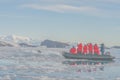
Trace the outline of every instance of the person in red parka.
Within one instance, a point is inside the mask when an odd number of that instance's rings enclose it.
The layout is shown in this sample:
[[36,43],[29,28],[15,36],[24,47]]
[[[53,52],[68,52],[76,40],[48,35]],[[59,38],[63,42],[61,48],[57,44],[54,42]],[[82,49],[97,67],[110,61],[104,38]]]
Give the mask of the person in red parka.
[[96,43],[94,46],[94,54],[100,55],[100,51],[98,45]]
[[78,44],[77,52],[80,53],[84,52],[83,51],[82,49],[83,47],[81,42],[80,44]]
[[87,54],[88,53],[87,48],[88,50],[87,45],[84,45],[83,50],[83,54]]
[[92,43],[89,43],[88,46],[88,50],[90,54],[93,54],[93,48]]
[[77,51],[75,47],[74,47],[70,49],[70,53],[73,54],[77,54]]

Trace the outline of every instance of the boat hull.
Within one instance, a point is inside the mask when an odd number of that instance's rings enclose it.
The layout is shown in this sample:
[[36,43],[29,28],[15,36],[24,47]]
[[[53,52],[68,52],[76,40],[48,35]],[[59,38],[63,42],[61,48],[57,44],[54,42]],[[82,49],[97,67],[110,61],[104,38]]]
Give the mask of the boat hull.
[[95,60],[112,60],[116,57],[114,57],[110,55],[94,55],[86,54],[88,55],[78,54],[73,54],[66,52],[64,52],[63,55],[65,58],[70,59],[82,59]]

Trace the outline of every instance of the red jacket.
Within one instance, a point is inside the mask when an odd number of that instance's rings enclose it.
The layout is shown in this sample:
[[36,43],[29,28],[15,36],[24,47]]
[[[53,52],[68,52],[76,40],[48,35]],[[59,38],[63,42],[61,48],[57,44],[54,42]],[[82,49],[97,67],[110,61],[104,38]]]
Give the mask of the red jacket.
[[88,49],[89,53],[91,53],[92,55],[93,51],[93,47],[91,42],[89,45],[88,43]]
[[80,44],[78,44],[77,52],[80,53],[84,52],[83,51],[82,47],[83,48],[82,43],[81,42]]
[[85,46],[84,44],[83,50],[83,54],[87,54],[88,52],[88,50],[86,49],[88,49],[86,44]]
[[100,51],[99,48],[97,44],[95,44],[94,47],[94,53],[100,55]]
[[77,53],[76,47],[75,49],[74,47],[70,49],[70,53],[74,54],[78,54]]

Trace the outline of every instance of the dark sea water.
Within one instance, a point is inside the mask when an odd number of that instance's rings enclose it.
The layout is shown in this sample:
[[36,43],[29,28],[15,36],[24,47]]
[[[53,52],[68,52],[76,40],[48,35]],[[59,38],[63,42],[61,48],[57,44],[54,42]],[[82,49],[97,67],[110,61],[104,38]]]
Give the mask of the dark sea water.
[[37,52],[37,50],[35,49],[28,48],[24,49],[14,48],[0,48],[0,80],[120,80],[120,50],[118,49],[110,49],[111,55],[115,56],[117,58],[113,61],[97,61],[83,60],[79,60],[65,59],[60,52],[59,49],[55,50],[49,50],[43,49],[41,53]]

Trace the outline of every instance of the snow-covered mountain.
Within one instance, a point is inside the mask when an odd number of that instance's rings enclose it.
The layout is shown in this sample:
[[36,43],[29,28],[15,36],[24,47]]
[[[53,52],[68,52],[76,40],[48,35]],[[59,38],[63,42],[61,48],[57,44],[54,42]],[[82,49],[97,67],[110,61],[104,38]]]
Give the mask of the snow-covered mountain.
[[42,46],[47,47],[51,48],[49,47],[55,48],[53,47],[58,48],[63,48],[67,46],[69,46],[69,44],[62,42],[49,40],[45,40],[42,42],[39,40],[34,40],[28,37],[19,36],[15,35],[10,35],[6,36],[0,36],[0,46],[7,46],[14,47],[18,46],[23,47],[37,47]]
[[31,41],[32,40],[28,37],[25,37],[13,35],[10,35],[6,36],[1,36],[0,39],[2,41],[6,41],[16,43],[23,43],[26,42],[24,43],[28,42],[27,43]]
[[0,41],[0,47],[18,47],[19,45],[15,43],[12,43],[4,41]]
[[[4,46],[15,47],[21,46],[24,47],[22,46],[27,47],[32,47],[39,46],[34,44],[36,43],[35,40],[30,39],[32,38],[20,36],[14,35],[8,35],[6,36],[0,36],[0,46]],[[37,43],[38,43],[38,42],[37,41]]]

